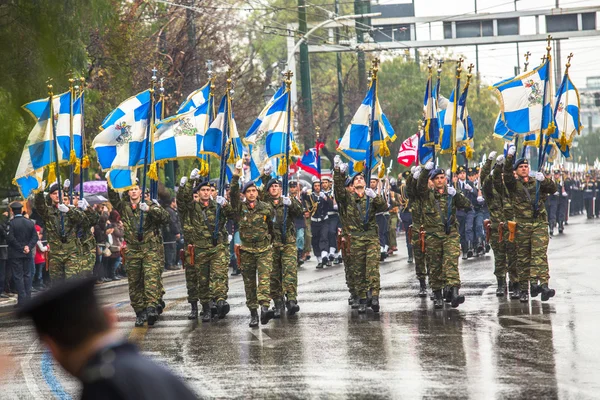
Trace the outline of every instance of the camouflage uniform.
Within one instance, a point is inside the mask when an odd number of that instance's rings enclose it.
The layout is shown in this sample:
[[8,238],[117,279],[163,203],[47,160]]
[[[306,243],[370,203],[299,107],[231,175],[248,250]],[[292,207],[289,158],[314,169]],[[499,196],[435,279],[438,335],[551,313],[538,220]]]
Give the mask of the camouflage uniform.
[[88,209],[84,212],[85,216],[84,222],[81,225],[81,235],[80,239],[81,243],[81,249],[82,271],[87,275],[91,275],[96,261],[96,241],[91,229],[98,223],[99,215],[92,207],[88,207]]
[[356,293],[362,301],[366,301],[368,291],[371,290],[373,296],[379,296],[380,290],[380,276],[379,269],[380,249],[378,232],[375,217],[375,213],[387,211],[387,204],[382,196],[378,195],[370,201],[369,215],[366,230],[364,224],[364,213],[366,209],[367,196],[360,197],[355,193],[349,193],[345,188],[345,177],[338,168],[334,168],[334,189],[340,215],[344,215],[344,223],[343,228],[345,237],[350,240],[348,257],[351,257],[355,272],[354,279],[356,283]]
[[397,249],[396,229],[398,222],[398,215],[399,207],[400,203],[398,194],[390,191],[390,204],[389,209],[390,217],[389,221],[388,238],[389,246],[393,249]]
[[162,272],[164,264],[164,250],[160,230],[164,225],[169,223],[170,218],[167,211],[153,203],[148,203],[150,209],[144,215],[142,240],[140,241],[138,235],[138,230],[140,219],[140,213],[139,204],[135,206],[130,202],[128,197],[125,193],[122,200],[114,190],[109,187],[108,194],[111,203],[121,216],[124,228],[124,239],[126,246],[124,253],[124,263],[128,278],[129,290],[131,305],[137,313],[149,307],[157,308],[164,292],[162,284]]
[[[416,192],[420,199],[422,212],[422,224],[426,232],[426,261],[429,268],[429,285],[435,291],[440,290],[445,286],[459,288],[461,284],[458,266],[458,261],[460,254],[460,239],[456,214],[456,209],[471,209],[471,203],[462,193],[458,192],[453,196],[449,195],[446,186],[442,192],[428,188],[429,170],[423,169],[418,179]],[[448,216],[448,207],[450,207],[450,216],[447,222],[450,232],[446,232],[444,222]]]
[[346,283],[350,293],[353,298],[358,295],[357,289],[358,285],[356,278],[358,275],[353,262],[353,258],[350,256],[349,249],[346,244],[350,242],[350,235],[347,228],[349,222],[347,216],[346,210],[338,208],[340,221],[342,228],[342,246],[340,250],[342,255],[345,272]]
[[[491,230],[491,246],[493,250],[495,267],[494,273],[498,278],[505,279],[508,269],[506,247],[508,232],[502,204],[502,192],[498,192],[496,186],[503,188],[501,173],[502,168],[498,164],[494,169],[494,177],[490,176],[493,161],[490,157],[482,167],[480,177],[481,177],[482,193],[490,212]],[[500,242],[498,229],[501,222],[505,223],[503,230],[503,238]],[[499,185],[495,184],[499,176]]]
[[505,185],[510,195],[514,219],[517,224],[515,239],[517,254],[517,265],[518,279],[521,290],[527,292],[529,280],[533,284],[548,284],[549,272],[547,254],[549,239],[546,210],[544,204],[548,195],[556,192],[556,185],[552,180],[547,178],[539,184],[539,197],[537,205],[537,213],[534,212],[537,182],[534,178],[529,178],[527,182],[521,178],[516,178],[513,174],[513,155],[509,155],[506,160],[503,173]]
[[269,204],[257,199],[252,207],[246,202],[242,202],[240,198],[239,176],[234,175],[231,181],[231,189],[230,194],[231,204],[236,220],[239,224],[239,232],[241,241],[240,254],[240,266],[244,280],[247,307],[251,310],[257,310],[259,305],[268,307],[270,303],[270,277],[272,268],[273,258],[272,240],[274,211]]
[[422,213],[421,200],[417,193],[417,180],[410,174],[406,181],[406,194],[409,201],[409,206],[412,217],[412,232],[411,242],[415,265],[416,276],[418,280],[425,280],[429,272],[428,272],[425,255],[422,251],[419,236],[420,228],[422,224]]
[[177,193],[177,210],[182,225],[183,235],[185,241],[184,250],[184,260],[182,261],[185,272],[186,286],[189,303],[197,303],[199,299],[199,292],[198,269],[190,264],[190,256],[187,245],[195,243],[198,239],[197,238],[196,232],[193,228],[188,210],[190,205],[185,203],[184,198],[185,191],[183,187],[180,187]]
[[49,255],[49,271],[51,282],[53,283],[79,276],[83,274],[86,270],[86,265],[82,262],[81,253],[81,243],[78,237],[78,228],[85,220],[84,212],[77,208],[70,206],[68,212],[63,214],[64,229],[61,228],[61,213],[56,206],[49,205],[42,191],[35,195],[35,208],[43,219],[48,242],[50,246]]

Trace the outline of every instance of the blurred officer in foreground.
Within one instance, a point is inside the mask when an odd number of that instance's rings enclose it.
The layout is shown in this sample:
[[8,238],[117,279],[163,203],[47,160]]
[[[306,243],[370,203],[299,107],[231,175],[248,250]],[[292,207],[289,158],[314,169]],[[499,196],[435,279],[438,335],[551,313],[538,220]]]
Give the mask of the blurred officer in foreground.
[[83,383],[81,399],[157,399],[166,400],[171,399],[184,400],[198,398],[195,394],[170,372],[139,353],[136,347],[122,339],[116,330],[117,319],[113,309],[102,309],[98,303],[94,291],[95,278],[73,279],[58,285],[27,302],[17,315],[21,318],[27,316],[32,319],[40,339],[49,349],[53,356],[64,369]]

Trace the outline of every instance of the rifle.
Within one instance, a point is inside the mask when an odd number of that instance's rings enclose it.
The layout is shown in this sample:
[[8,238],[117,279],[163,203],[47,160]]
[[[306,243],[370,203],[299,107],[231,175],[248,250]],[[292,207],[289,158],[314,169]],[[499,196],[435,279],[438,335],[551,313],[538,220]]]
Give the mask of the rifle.
[[484,220],[484,227],[486,235],[486,242],[489,243],[490,243],[491,233],[491,222],[489,219],[485,219],[487,220]]
[[425,251],[425,240],[426,232],[423,225],[420,226],[419,234],[419,238],[421,249],[421,251],[424,255]]
[[508,221],[508,223],[509,239],[508,237],[509,242],[514,242],[515,238],[516,231],[517,227],[517,222],[513,221]]
[[190,244],[188,244],[188,251],[190,255],[190,265],[193,266],[195,265],[195,249],[194,245]]

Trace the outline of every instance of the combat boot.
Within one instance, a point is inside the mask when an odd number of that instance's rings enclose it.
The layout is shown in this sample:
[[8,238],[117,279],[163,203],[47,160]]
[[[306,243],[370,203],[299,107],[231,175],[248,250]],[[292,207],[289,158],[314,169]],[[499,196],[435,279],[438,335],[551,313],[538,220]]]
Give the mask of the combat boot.
[[419,279],[420,289],[418,293],[418,297],[425,298],[427,297],[427,287],[425,279]]
[[217,316],[218,314],[218,309],[216,304],[214,300],[212,300],[209,302],[210,308],[211,318],[213,318]]
[[202,306],[203,311],[202,322],[210,322],[212,318],[212,314],[211,310],[210,303],[203,303]]
[[451,306],[454,308],[458,307],[459,305],[464,303],[465,299],[464,295],[460,295],[459,292],[459,288],[457,287],[452,287],[451,290]]
[[371,302],[371,309],[376,313],[378,313],[380,309],[379,300],[378,296],[373,296]]
[[520,302],[525,303],[527,303],[529,300],[529,294],[527,290],[524,290],[520,292]]
[[541,288],[537,283],[533,283],[533,281],[530,285],[530,294],[531,298],[534,298],[538,296],[541,292]]
[[136,317],[135,326],[138,327],[142,327],[147,320],[147,315],[146,310],[144,310],[136,312]]
[[229,304],[224,300],[219,300],[217,303],[217,314],[219,319],[221,319],[225,318],[225,317],[229,311]]
[[279,319],[281,316],[281,309],[283,305],[283,301],[280,299],[276,299],[274,300],[273,317],[275,319]]
[[259,323],[258,313],[256,309],[252,309],[251,312],[251,319],[249,325],[250,328],[258,327]]
[[435,290],[433,291],[434,299],[434,308],[439,309],[443,308],[444,303],[442,295],[442,291],[440,288],[439,290]]
[[358,312],[359,314],[363,314],[366,313],[367,303],[367,299],[360,299],[359,301]]
[[555,290],[553,289],[548,288],[548,284],[542,284],[540,289],[541,293],[541,300],[543,301],[547,301],[551,298],[555,296]]
[[297,301],[295,300],[290,300],[286,302],[287,312],[289,316],[293,315],[300,310],[300,308],[297,304]]
[[191,307],[191,310],[189,316],[188,314],[188,319],[193,320],[199,319],[198,318],[198,302],[196,301],[190,303]]
[[274,314],[272,310],[271,309],[270,311],[268,306],[261,306],[261,312],[260,321],[262,325],[266,325],[274,316]]
[[504,278],[498,277],[497,276],[497,280],[498,286],[496,292],[496,296],[499,297],[500,297],[504,296],[505,292],[505,282]]
[[156,308],[158,315],[161,315],[163,313],[165,306],[166,306],[164,301],[161,299],[160,298],[159,303]]
[[149,326],[153,326],[158,319],[158,314],[155,307],[148,307],[146,311],[147,315],[147,321]]
[[353,301],[351,307],[351,309],[358,309],[359,307],[360,300],[359,296],[354,296]]
[[485,245],[485,252],[486,254],[490,252],[491,248],[490,244],[486,242]]
[[514,284],[513,282],[513,290],[510,296],[511,301],[512,300],[516,300],[520,299],[520,294],[521,294],[519,282],[515,282]]

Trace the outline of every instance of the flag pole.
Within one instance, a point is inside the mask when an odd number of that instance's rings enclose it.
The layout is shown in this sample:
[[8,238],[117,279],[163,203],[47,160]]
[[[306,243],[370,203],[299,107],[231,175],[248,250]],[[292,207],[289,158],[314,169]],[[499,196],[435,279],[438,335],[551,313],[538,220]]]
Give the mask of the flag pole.
[[[209,79],[208,81],[209,85],[209,97],[207,101],[209,101],[208,114],[209,114],[208,125],[209,127],[214,120],[215,116],[214,107],[214,99],[215,79],[213,75],[213,68],[212,70],[213,61],[209,59],[206,63],[207,71]],[[210,167],[211,161],[210,163],[211,156],[206,154],[206,160],[207,168],[206,173],[207,179],[211,180],[210,179]]]
[[73,127],[74,111],[73,107],[75,91],[74,88],[74,79],[70,77],[69,82],[69,155],[70,173],[69,198],[70,204],[73,204],[73,198],[74,176],[74,163],[76,163],[73,134]]
[[315,146],[316,153],[317,171],[318,176],[317,176],[320,181],[321,178],[321,168],[320,149],[319,142],[320,132],[320,128],[319,126],[315,126],[316,135]]
[[457,62],[456,71],[456,81],[454,93],[453,110],[452,120],[451,139],[451,153],[452,155],[450,173],[450,184],[452,184],[453,175],[456,171],[457,163],[456,135],[457,113],[457,108],[460,97],[460,79],[462,71],[462,67],[461,67],[463,60],[461,56]]
[[80,161],[79,175],[80,181],[79,187],[80,199],[84,199],[83,185],[84,187],[84,176],[83,172],[85,165],[84,159],[85,157],[84,151],[85,147],[84,121],[84,92],[85,78],[81,77],[79,86],[78,93],[80,99],[81,127]]
[[[436,116],[438,120],[438,143],[441,136],[439,132],[443,131],[443,120],[440,126],[439,112],[439,106],[438,99],[440,94],[441,86],[441,79],[442,67],[444,60],[439,58],[437,62],[438,64],[437,72],[436,91],[436,95],[434,100],[438,106],[436,107],[438,115]],[[433,160],[434,166],[437,162],[436,151],[436,145],[434,142],[433,155]]]
[[[141,202],[145,201],[146,181],[148,170],[149,149],[151,145],[150,141],[150,137],[152,134],[152,127],[154,118],[155,108],[154,93],[157,80],[157,69],[153,67],[152,71],[150,95],[150,108],[148,112],[148,116],[149,120],[146,129],[145,146],[145,153],[142,178],[142,187]],[[143,228],[144,212],[140,209],[140,222],[138,230],[138,240],[143,241]]]
[[[288,70],[285,74],[286,91],[288,95],[287,108],[287,118],[285,140],[285,156],[284,160],[286,168],[286,172],[282,178],[283,190],[283,196],[288,196],[289,170],[289,156],[291,133],[291,84],[292,83],[291,79],[293,75],[292,71]],[[286,226],[287,222],[288,206],[284,204],[283,209],[282,239],[282,243],[286,245]]]
[[[372,157],[373,157],[373,125],[375,114],[375,110],[377,94],[377,78],[379,59],[375,58],[372,62],[372,78],[373,92],[371,100],[371,110],[368,135],[369,145],[368,152],[366,156],[366,163],[365,168],[366,172],[365,177],[365,185],[370,185]],[[366,202],[366,208],[364,220],[364,227],[366,231],[368,228],[368,224],[370,201],[370,197],[367,195]]]
[[[54,161],[54,168],[56,172],[56,180],[58,188],[58,200],[59,204],[63,204],[60,175],[59,165],[58,158],[58,150],[56,132],[56,126],[54,120],[53,93],[53,85],[47,85],[48,92],[49,96],[50,114],[49,116],[50,120],[53,139]],[[61,236],[64,236],[64,214],[60,211]]]
[[[524,73],[528,71],[529,59],[529,58],[531,55],[531,54],[528,50],[527,53],[524,54],[525,59],[523,73],[524,71]],[[515,155],[518,151],[519,137],[519,135],[516,135],[515,138],[514,147],[515,145]],[[523,158],[524,156],[524,150],[523,151]],[[524,148],[525,150],[526,146],[524,146]]]

